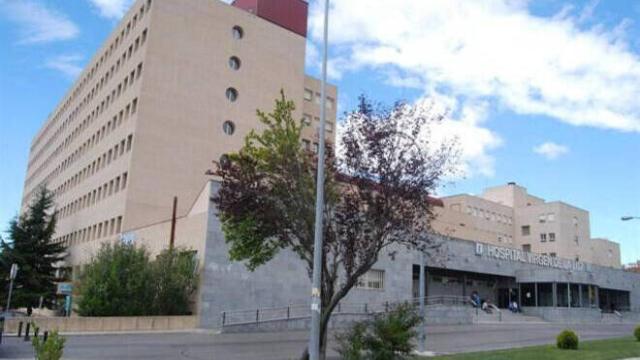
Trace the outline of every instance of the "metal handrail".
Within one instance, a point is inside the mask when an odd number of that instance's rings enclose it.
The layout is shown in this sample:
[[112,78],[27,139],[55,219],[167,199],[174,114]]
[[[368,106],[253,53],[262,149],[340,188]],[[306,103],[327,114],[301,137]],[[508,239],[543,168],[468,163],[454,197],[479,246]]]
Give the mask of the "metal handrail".
[[[278,307],[270,307],[221,311],[222,326],[242,324],[258,323],[267,321],[295,319],[309,317],[310,315],[310,304],[289,304],[288,306]],[[415,305],[419,304],[419,297],[406,300],[400,300],[379,302],[363,303],[357,303],[339,302],[334,311],[335,314],[375,314],[389,311],[391,307],[403,303],[411,303]],[[453,296],[442,295],[438,296],[425,297],[425,306],[448,305],[456,305],[463,306],[469,304],[469,297],[463,296]]]

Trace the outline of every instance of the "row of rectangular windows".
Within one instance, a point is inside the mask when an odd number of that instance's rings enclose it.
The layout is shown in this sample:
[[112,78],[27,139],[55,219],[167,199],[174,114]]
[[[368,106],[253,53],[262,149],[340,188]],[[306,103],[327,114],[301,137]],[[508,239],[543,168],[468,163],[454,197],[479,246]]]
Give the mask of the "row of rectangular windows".
[[[303,123],[306,125],[311,126],[312,124],[312,119],[314,119],[316,123],[319,123],[320,119],[319,117],[313,117],[310,115],[305,113],[304,115],[303,113]],[[334,127],[333,122],[329,121],[326,121],[325,126],[325,131],[329,132],[333,132]],[[320,124],[316,125],[316,129],[319,134],[319,128]]]
[[147,0],[146,5],[142,4],[138,12],[135,13],[132,18],[127,24],[122,26],[121,32],[106,50],[96,63],[78,84],[72,92],[72,94],[63,105],[56,113],[53,121],[51,121],[41,133],[31,146],[32,152],[35,148],[45,136],[53,125],[57,123],[62,115],[70,106],[84,88],[94,77],[102,66],[124,41],[125,37],[129,35],[130,31],[135,28],[138,21],[142,19],[145,13],[149,12],[151,5],[151,0]]
[[127,179],[128,173],[125,172],[95,189],[64,206],[59,211],[59,215],[61,219],[65,218],[78,212],[86,208],[94,205],[108,197],[116,194],[126,188],[127,184]]
[[54,195],[57,197],[72,189],[99,171],[107,166],[113,161],[122,156],[126,150],[127,154],[131,150],[132,146],[133,135],[130,134],[110,149],[106,151],[96,159],[73,176],[55,189],[53,191]]
[[511,225],[513,221],[512,217],[487,210],[470,206],[467,206],[466,211],[467,214],[478,217],[483,218],[487,220],[494,221],[500,223]]
[[[131,116],[135,114],[137,110],[137,98],[134,98],[133,100],[117,113],[110,120],[94,133],[84,142],[68,157],[64,160],[43,179],[39,184],[40,185],[48,183],[53,178],[57,176],[66,169],[89,150],[95,146],[110,133],[112,132]],[[24,201],[29,198],[32,194],[39,186],[37,186],[26,192],[22,200]],[[83,127],[86,128],[95,120],[95,116],[87,119],[87,123],[83,122]]]
[[[122,56],[122,60],[118,59],[116,63],[100,80],[91,91],[83,99],[80,103],[62,124],[56,132],[49,140],[46,145],[41,148],[36,155],[29,160],[29,166],[36,162],[44,152],[50,146],[51,142],[58,138],[61,133],[74,121],[76,117],[95,96],[107,85],[109,81],[120,69],[122,63],[122,67],[124,67],[126,60],[130,59],[135,52],[143,45],[146,40],[147,34],[147,29],[145,29],[129,48],[129,50],[124,52]],[[64,148],[69,140],[75,137],[77,131],[82,131],[78,125],[64,141]],[[63,145],[61,144],[49,157],[54,156]],[[124,87],[126,90],[126,83],[127,77],[124,78]],[[113,97],[116,90],[114,86],[111,97]],[[137,69],[133,68],[132,73]],[[107,95],[107,102],[110,96]],[[138,70],[138,78],[140,72]],[[140,68],[140,64],[137,66]]]
[[[319,105],[321,102],[321,98],[322,98],[320,93],[316,92],[314,98],[314,93],[312,90],[304,88],[304,99],[307,101],[313,101],[315,98],[315,103]],[[335,100],[331,97],[327,96],[326,99],[325,108],[330,109],[334,108],[335,104]]]
[[[313,147],[310,145],[312,145],[311,141],[306,139],[301,139],[301,144],[302,148],[308,151],[313,151],[313,153],[318,153],[319,149],[319,143],[317,142],[313,142]],[[328,144],[324,145],[326,146],[327,150],[331,150],[331,146]]]
[[61,143],[36,170],[30,173],[25,185],[28,186],[37,176],[52,160],[56,156],[73,143],[76,138],[100,115],[118,98],[127,90],[127,87],[133,86],[134,81],[140,78],[142,71],[142,61],[137,66],[132,69],[117,86],[114,86],[111,93],[107,95],[105,99],[88,115],[86,117]]
[[67,247],[79,244],[80,243],[90,241],[117,234],[121,232],[122,224],[122,216],[119,216],[82,229],[74,231],[58,238],[54,241],[64,243]]

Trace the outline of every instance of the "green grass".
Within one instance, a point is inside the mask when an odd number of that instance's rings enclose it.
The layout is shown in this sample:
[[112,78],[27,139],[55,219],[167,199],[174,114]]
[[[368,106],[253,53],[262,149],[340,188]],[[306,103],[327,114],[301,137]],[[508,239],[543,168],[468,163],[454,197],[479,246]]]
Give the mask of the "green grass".
[[567,359],[574,360],[615,360],[636,357],[640,357],[640,342],[633,337],[580,342],[578,350],[560,350],[554,345],[537,346],[514,349],[482,352],[469,353],[425,358],[419,359],[450,360],[473,360],[477,359],[488,360],[538,360],[542,359],[561,360]]

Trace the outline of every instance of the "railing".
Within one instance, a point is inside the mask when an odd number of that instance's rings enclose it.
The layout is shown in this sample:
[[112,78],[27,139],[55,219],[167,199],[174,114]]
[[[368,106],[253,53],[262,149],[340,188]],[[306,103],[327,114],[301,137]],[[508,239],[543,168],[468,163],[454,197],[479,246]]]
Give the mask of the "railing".
[[623,321],[623,316],[619,311],[615,310],[614,309],[613,314],[614,314],[618,317],[621,322]]
[[[431,296],[425,297],[425,305],[429,306],[438,305],[446,305],[463,306],[471,304],[470,297],[466,296],[456,296],[441,295],[437,296]],[[420,298],[414,298],[413,301],[416,305],[419,303]]]
[[502,322],[502,311],[494,304],[490,304],[489,306],[492,310],[498,312],[499,322]]
[[[280,320],[287,320],[305,318],[310,317],[310,304],[291,304],[284,307],[258,308],[227,311],[221,312],[221,318],[222,326],[257,323]],[[416,307],[419,303],[419,298],[415,298],[403,301],[393,301],[362,303],[353,303],[339,302],[332,314],[375,314],[389,311],[394,306],[401,303],[411,303]],[[463,306],[469,304],[469,298],[460,296],[434,296],[432,297],[425,297],[425,303],[426,307],[441,305]]]

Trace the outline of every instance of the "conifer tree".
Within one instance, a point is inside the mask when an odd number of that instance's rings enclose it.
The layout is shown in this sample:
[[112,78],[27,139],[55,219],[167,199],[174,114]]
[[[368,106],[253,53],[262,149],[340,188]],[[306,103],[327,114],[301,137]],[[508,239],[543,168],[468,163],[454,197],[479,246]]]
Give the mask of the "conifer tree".
[[0,269],[3,283],[2,289],[6,295],[8,288],[8,275],[12,264],[17,263],[19,270],[14,285],[11,303],[13,308],[23,307],[32,308],[38,306],[41,296],[46,306],[55,298],[56,286],[56,268],[64,258],[65,247],[62,243],[53,241],[56,224],[56,214],[53,201],[53,194],[43,187],[37,193],[33,201],[22,215],[16,217],[9,223],[8,238],[0,240]]

